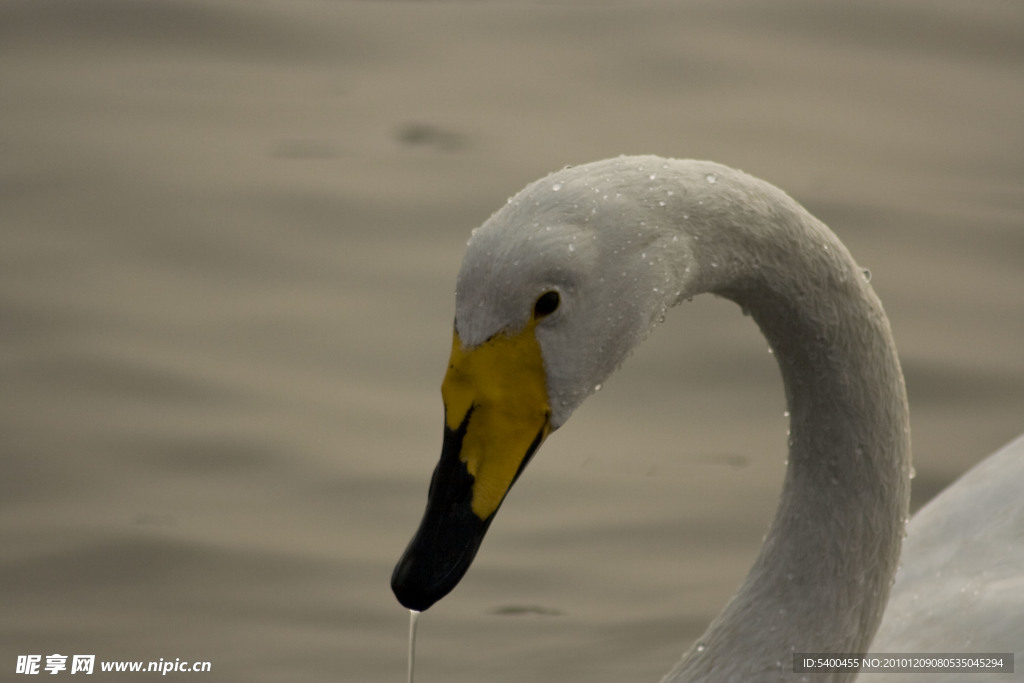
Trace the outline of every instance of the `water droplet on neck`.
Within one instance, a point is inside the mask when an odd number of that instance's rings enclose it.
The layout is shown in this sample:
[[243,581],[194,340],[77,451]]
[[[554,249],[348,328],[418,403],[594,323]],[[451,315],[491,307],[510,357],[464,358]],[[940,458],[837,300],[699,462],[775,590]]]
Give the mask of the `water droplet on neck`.
[[866,269],[862,269],[862,275],[866,283],[871,281],[871,274],[870,270]]
[[557,182],[552,185],[551,189],[556,192],[561,190],[563,186],[561,182]]
[[717,182],[718,179],[716,174],[708,174],[705,176],[705,180],[710,184],[718,183]]

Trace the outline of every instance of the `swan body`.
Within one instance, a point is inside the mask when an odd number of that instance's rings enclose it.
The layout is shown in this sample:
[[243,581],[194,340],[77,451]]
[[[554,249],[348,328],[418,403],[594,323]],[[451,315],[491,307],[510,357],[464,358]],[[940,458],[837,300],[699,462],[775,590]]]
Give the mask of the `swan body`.
[[[409,609],[425,610],[453,589],[469,567],[505,495],[537,449],[620,364],[672,306],[704,292],[736,301],[759,325],[779,362],[790,416],[789,461],[779,506],[759,556],[737,593],[665,681],[796,681],[809,676],[793,672],[794,653],[866,653],[881,621],[900,556],[909,499],[910,437],[905,388],[888,320],[863,271],[834,234],[781,190],[739,171],[715,163],[644,156],[616,158],[561,170],[526,187],[472,234],[457,282],[452,354],[443,385],[445,424],[441,458],[433,475],[423,520],[391,577],[396,598]],[[851,680],[855,673],[813,674],[813,681]],[[908,562],[901,575],[908,586],[917,583]],[[915,592],[900,600],[913,613]],[[1019,613],[1009,618],[1021,633]],[[941,522],[924,522],[926,532]]]
[[[918,511],[908,525],[901,564],[881,626],[871,647],[874,652],[1024,652],[1024,496],[1021,489],[1024,482],[1024,434],[978,464]],[[920,680],[919,674],[906,674],[900,680]],[[1024,680],[1024,674],[1018,673],[1016,679],[1009,676],[1004,680]],[[949,680],[963,680],[951,674]],[[993,680],[989,675],[978,680]]]

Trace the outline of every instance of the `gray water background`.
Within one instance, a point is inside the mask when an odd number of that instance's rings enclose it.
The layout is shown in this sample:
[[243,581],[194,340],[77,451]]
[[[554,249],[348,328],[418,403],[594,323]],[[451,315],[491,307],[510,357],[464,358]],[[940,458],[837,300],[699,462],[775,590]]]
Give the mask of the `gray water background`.
[[[449,351],[454,279],[468,233],[526,183],[562,166],[626,153],[714,159],[777,183],[833,228],[867,269],[892,319],[912,401],[916,506],[1024,428],[1024,5],[996,0],[869,2],[403,2],[102,0],[4,0],[0,8],[0,678],[12,679],[18,654],[86,653],[108,660],[209,660],[214,670],[165,680],[268,681],[404,681],[407,616],[387,587],[391,568],[417,524],[440,445],[442,408],[438,389]],[[776,502],[785,455],[784,401],[777,371],[755,326],[730,302],[701,298],[681,307],[541,451],[510,495],[465,582],[420,620],[418,681],[656,681],[729,598],[755,555]]]

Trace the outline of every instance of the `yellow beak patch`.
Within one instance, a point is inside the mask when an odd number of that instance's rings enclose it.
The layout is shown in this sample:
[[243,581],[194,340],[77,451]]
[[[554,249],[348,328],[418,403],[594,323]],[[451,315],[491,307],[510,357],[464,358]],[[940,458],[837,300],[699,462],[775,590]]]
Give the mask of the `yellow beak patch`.
[[535,336],[535,321],[530,321],[522,331],[513,335],[499,334],[471,349],[464,349],[456,330],[447,372],[442,385],[446,424],[449,430],[465,429],[459,457],[474,480],[472,490],[472,511],[479,518],[484,521],[496,511],[527,460],[550,432],[550,409],[547,396],[546,379],[540,347]]

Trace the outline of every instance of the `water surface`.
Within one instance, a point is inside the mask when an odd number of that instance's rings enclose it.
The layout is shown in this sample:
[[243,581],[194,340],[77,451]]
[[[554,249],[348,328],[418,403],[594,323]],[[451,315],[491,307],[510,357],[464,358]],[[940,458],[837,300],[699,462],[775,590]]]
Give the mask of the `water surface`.
[[[389,572],[418,522],[441,437],[440,381],[449,352],[454,279],[468,232],[526,183],[554,169],[623,153],[708,158],[742,168],[784,188],[834,229],[868,269],[892,319],[912,398],[917,505],[1024,428],[1024,9],[1008,2],[749,2],[534,3],[100,0],[8,0],[0,5],[0,313],[0,671],[11,677],[18,654],[86,653],[108,660],[208,660],[213,672],[167,679],[241,681],[402,681],[408,616],[389,593]],[[756,552],[776,501],[785,453],[784,401],[773,361],[753,324],[728,302],[706,298],[682,306],[542,450],[512,492],[464,583],[419,621],[417,681],[653,681],[663,674],[726,601]]]

